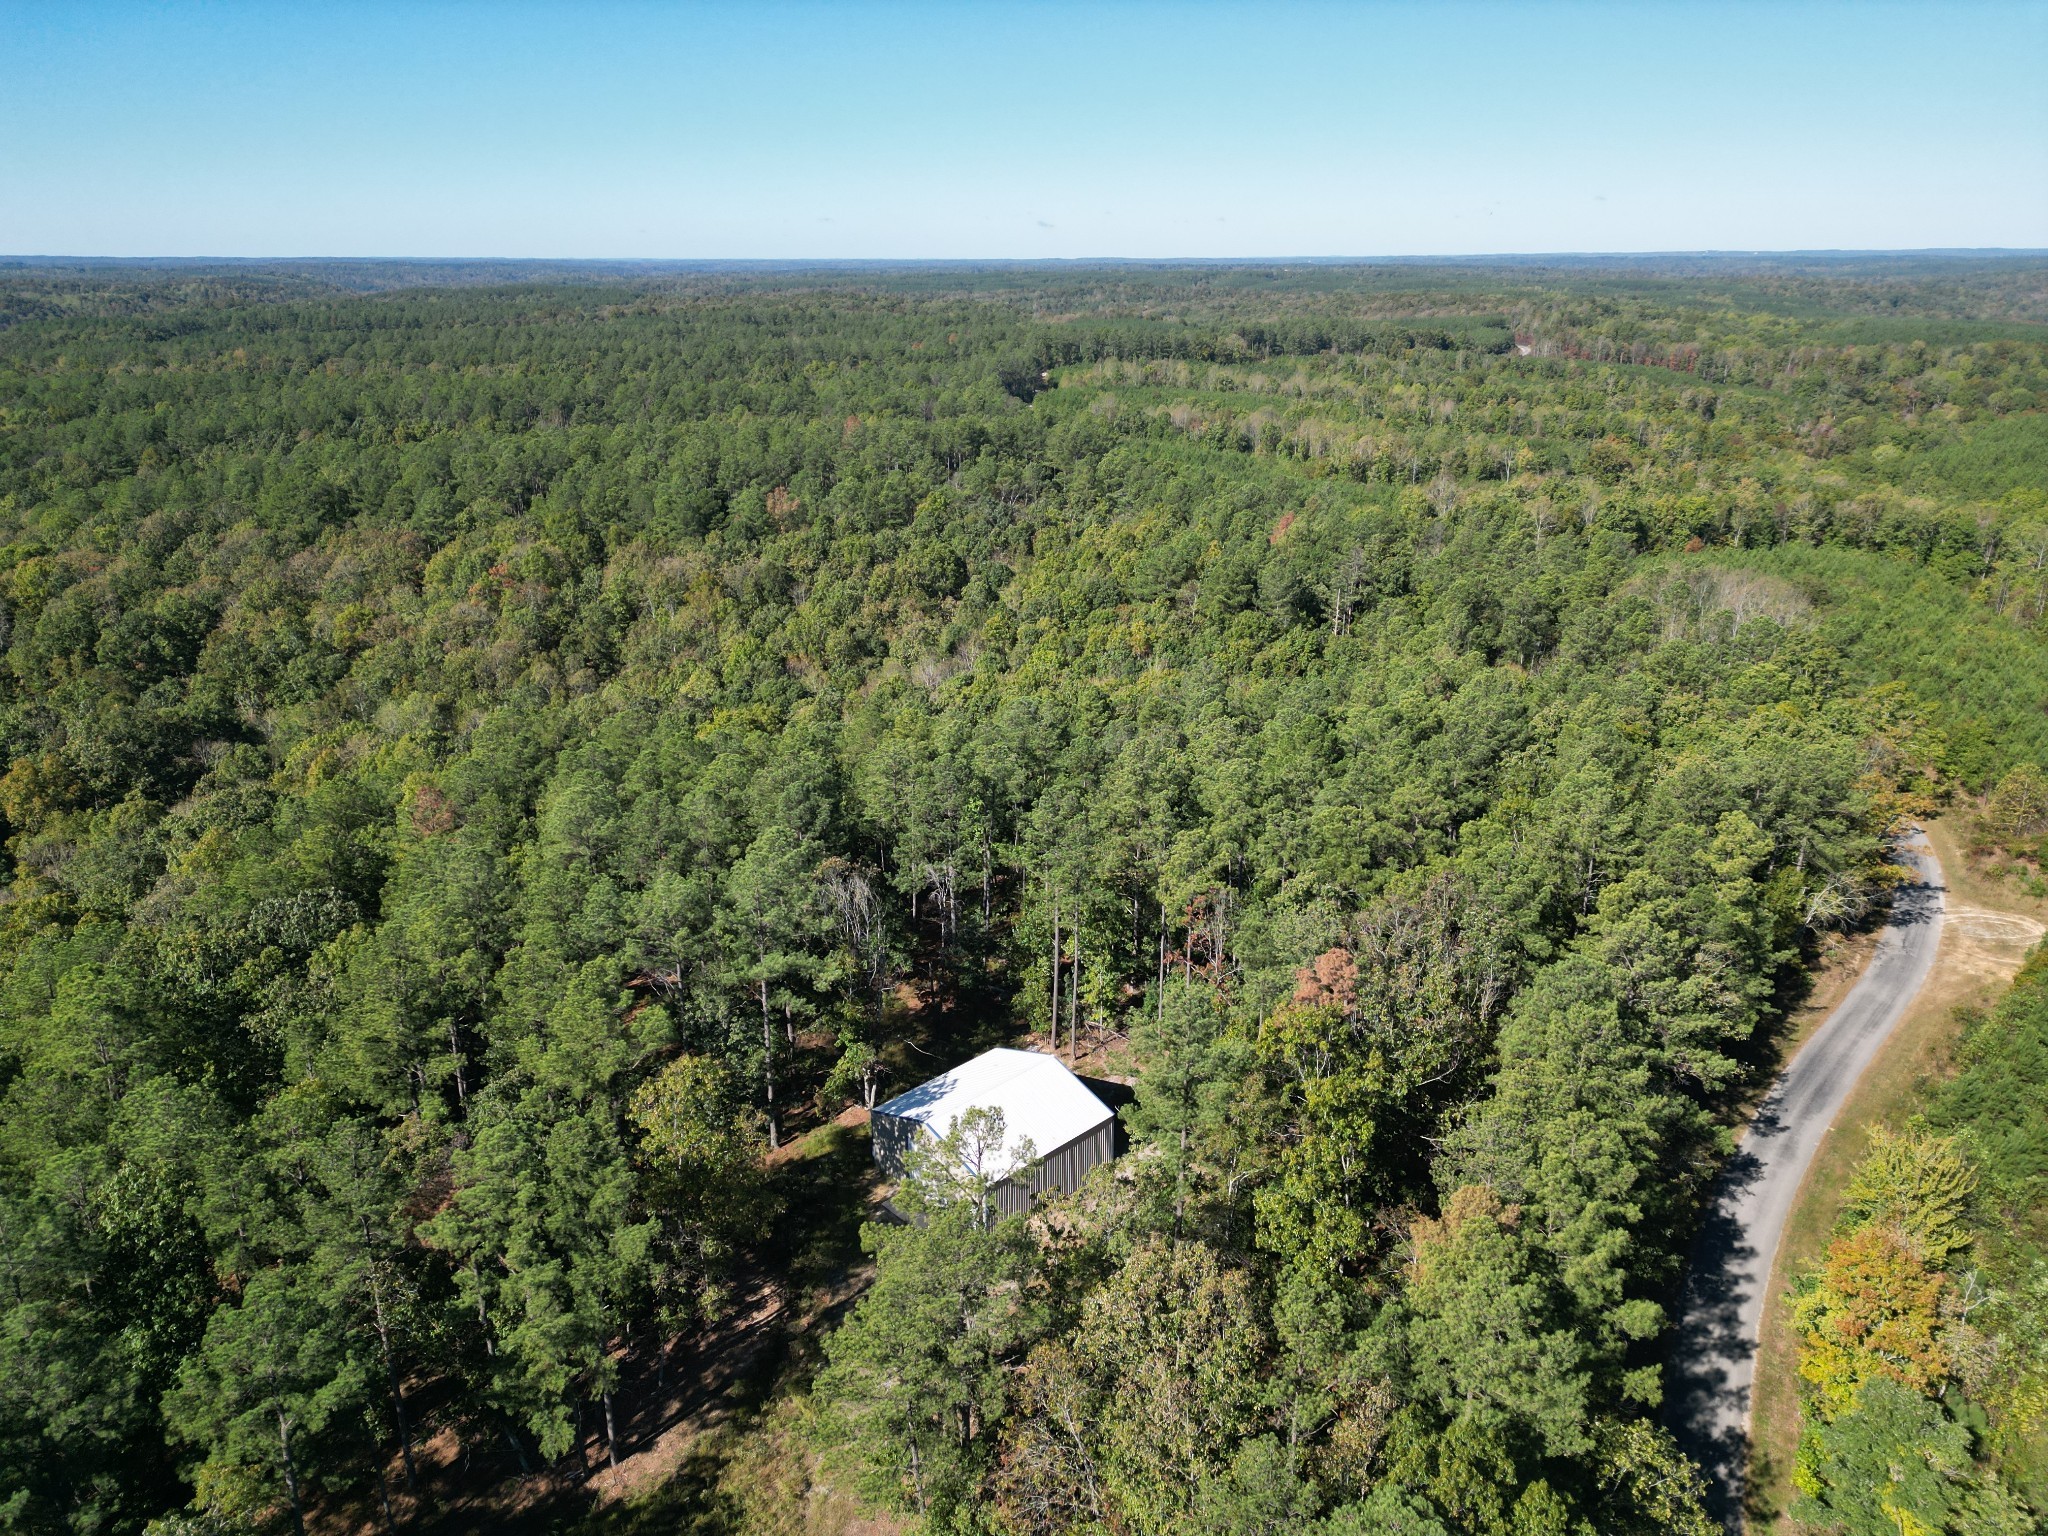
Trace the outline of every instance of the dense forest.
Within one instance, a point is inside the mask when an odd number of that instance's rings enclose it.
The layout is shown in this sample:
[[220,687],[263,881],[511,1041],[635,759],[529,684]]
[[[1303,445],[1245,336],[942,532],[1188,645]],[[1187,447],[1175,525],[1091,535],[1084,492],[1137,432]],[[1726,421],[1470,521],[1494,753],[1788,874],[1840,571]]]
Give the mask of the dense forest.
[[[2048,819],[2048,267],[2015,260],[1712,261],[1686,263],[725,271],[147,265],[0,270],[0,1527],[37,1532],[480,1529],[585,1518],[585,1482],[640,1453],[764,1294],[780,1306],[721,1431],[649,1506],[662,1529],[821,1532],[852,1508],[904,1531],[1704,1535],[1701,1481],[1659,1421],[1661,1340],[1699,1205],[1827,934],[1869,923],[1898,877],[1890,840],[1917,815],[1978,796]],[[2041,1225],[2044,985],[2035,969],[1913,1138],[1881,1144],[1845,1233],[1799,1301],[1811,1414],[1798,1511],[1815,1529],[2024,1532],[2048,1506],[2048,1233]],[[990,1223],[938,1190],[921,1225],[875,1219],[857,1109],[993,1044],[1051,1045],[1131,1087],[1127,1154],[1030,1216]],[[1907,1345],[1867,1343],[1872,1287]]]

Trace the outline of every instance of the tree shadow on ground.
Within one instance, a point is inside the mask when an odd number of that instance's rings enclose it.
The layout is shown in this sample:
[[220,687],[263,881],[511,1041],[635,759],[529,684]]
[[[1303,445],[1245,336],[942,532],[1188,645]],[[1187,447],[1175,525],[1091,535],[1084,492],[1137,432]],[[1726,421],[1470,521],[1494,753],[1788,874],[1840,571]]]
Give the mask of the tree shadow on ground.
[[[611,1472],[598,1434],[588,1434],[576,1452],[547,1468],[522,1472],[509,1445],[474,1445],[429,1471],[425,1504],[409,1528],[439,1536],[530,1536],[567,1531],[592,1536],[711,1536],[737,1528],[740,1510],[722,1479],[733,1436],[746,1434],[777,1400],[806,1385],[822,1360],[822,1341],[867,1283],[859,1228],[875,1215],[875,1181],[865,1126],[832,1122],[819,1127],[769,1170],[779,1212],[736,1284],[735,1302],[722,1317],[658,1351],[650,1342],[625,1355],[614,1399],[619,1418],[620,1472]],[[368,1510],[340,1512],[327,1524],[368,1533],[379,1527]],[[644,1491],[605,1498],[606,1483],[614,1478],[646,1479]]]

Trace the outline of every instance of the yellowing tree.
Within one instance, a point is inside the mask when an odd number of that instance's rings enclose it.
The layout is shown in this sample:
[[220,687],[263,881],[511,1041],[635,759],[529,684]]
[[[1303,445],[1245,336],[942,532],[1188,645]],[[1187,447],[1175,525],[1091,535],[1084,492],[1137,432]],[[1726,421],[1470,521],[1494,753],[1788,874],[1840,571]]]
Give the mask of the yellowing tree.
[[1985,826],[1997,840],[2009,849],[2023,849],[2048,833],[2048,774],[2032,763],[2022,763],[2006,774],[1987,801],[1984,816]]
[[1964,1219],[1969,1198],[1977,1186],[1977,1173],[1951,1138],[1909,1133],[1901,1135],[1879,1125],[1873,1132],[1871,1150],[1854,1172],[1846,1194],[1846,1209],[1867,1221],[1895,1226],[1911,1238],[1930,1265],[1940,1266],[1971,1241]]
[[1951,1368],[1941,1337],[1940,1300],[1949,1282],[1946,1276],[1929,1268],[1918,1244],[1898,1226],[1870,1222],[1832,1243],[1813,1288],[1795,1302],[1794,1323],[1800,1335],[1799,1373],[1819,1389],[1824,1417],[1831,1419],[1850,1408],[1864,1383],[1883,1376],[1931,1397]]

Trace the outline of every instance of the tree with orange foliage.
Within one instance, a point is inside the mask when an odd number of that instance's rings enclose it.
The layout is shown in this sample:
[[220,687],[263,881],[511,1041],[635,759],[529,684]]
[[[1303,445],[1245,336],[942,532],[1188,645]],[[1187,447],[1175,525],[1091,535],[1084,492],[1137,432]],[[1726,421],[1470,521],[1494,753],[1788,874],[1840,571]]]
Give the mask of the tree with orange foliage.
[[1930,1269],[1919,1245],[1898,1226],[1871,1222],[1834,1241],[1811,1288],[1794,1302],[1794,1323],[1800,1335],[1799,1374],[1819,1390],[1823,1416],[1830,1419],[1851,1408],[1864,1383],[1886,1377],[1925,1395],[1937,1396],[1952,1366],[1942,1339],[1941,1299],[1949,1283],[1946,1274]]

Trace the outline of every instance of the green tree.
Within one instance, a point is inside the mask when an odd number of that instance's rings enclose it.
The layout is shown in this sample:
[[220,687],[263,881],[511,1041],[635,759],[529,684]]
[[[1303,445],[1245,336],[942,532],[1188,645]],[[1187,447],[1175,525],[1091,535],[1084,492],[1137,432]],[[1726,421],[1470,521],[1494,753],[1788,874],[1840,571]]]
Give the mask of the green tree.
[[1807,1426],[1793,1473],[1801,1495],[1790,1510],[1795,1519],[1844,1530],[1852,1536],[1932,1536],[1936,1533],[2018,1531],[2026,1528],[2026,1516],[2006,1494],[1988,1490],[1972,1465],[1969,1432],[1938,1405],[1886,1378],[1867,1381],[1847,1408],[1830,1421]]
[[1108,1281],[1087,1296],[1070,1338],[1038,1346],[1021,1374],[1013,1419],[1005,1431],[997,1496],[1002,1508],[1032,1529],[1057,1530],[1064,1521],[1101,1521],[1148,1533],[1245,1520],[1254,1530],[1282,1518],[1297,1518],[1314,1497],[1296,1453],[1271,1435],[1258,1440],[1268,1421],[1262,1374],[1272,1351],[1251,1277],[1198,1243],[1152,1239],[1136,1250]]
[[1862,1221],[1897,1227],[1916,1244],[1930,1265],[1940,1267],[1971,1241],[1964,1220],[1978,1175],[1953,1139],[1914,1133],[1899,1134],[1882,1125],[1872,1127],[1869,1151],[1853,1171],[1844,1196],[1844,1213]]
[[296,1530],[304,1536],[306,1504],[324,1468],[319,1437],[330,1423],[360,1404],[367,1384],[350,1358],[342,1332],[314,1288],[285,1270],[265,1270],[248,1278],[239,1303],[215,1311],[200,1347],[187,1361],[163,1407],[173,1434],[202,1453],[194,1472],[197,1503],[233,1515],[258,1515],[281,1488]]
[[1133,1143],[1152,1149],[1133,1168],[1154,1207],[1148,1220],[1162,1230],[1231,1233],[1239,1223],[1252,1165],[1257,1159],[1261,1110],[1270,1106],[1255,1079],[1255,1060],[1249,1040],[1231,1021],[1225,1001],[1212,987],[1171,978],[1162,1008],[1133,1022],[1132,1046],[1140,1065],[1138,1097],[1122,1118]]
[[787,1017],[807,1001],[807,988],[816,975],[817,949],[827,931],[817,889],[818,849],[778,824],[765,828],[729,872],[717,921],[730,973],[758,1009],[761,1034],[761,1068],[769,1147],[780,1146],[781,1110],[776,1098],[778,1050],[774,1014],[778,1006]]
[[289,1129],[272,1157],[286,1187],[299,1194],[293,1223],[304,1236],[307,1278],[325,1289],[335,1315],[351,1322],[372,1378],[381,1383],[408,1490],[417,1490],[412,1417],[402,1385],[417,1359],[414,1342],[423,1332],[417,1281],[407,1254],[411,1233],[403,1212],[405,1180],[385,1139],[367,1120],[335,1115],[335,1107],[324,1095],[286,1092],[273,1101],[266,1119],[277,1129]]
[[472,1145],[454,1157],[457,1187],[451,1204],[421,1229],[424,1236],[458,1255],[463,1314],[475,1314],[490,1343],[484,1395],[495,1411],[522,1418],[548,1457],[562,1456],[576,1441],[575,1402],[595,1400],[602,1412],[608,1456],[616,1460],[618,1440],[613,1396],[619,1374],[615,1347],[654,1284],[659,1221],[642,1207],[624,1132],[607,1104],[565,1107],[556,1093],[535,1087],[518,1096],[481,1095],[471,1111]]
[[644,1180],[642,1205],[659,1216],[662,1230],[662,1272],[658,1284],[667,1302],[666,1323],[674,1328],[703,1313],[716,1313],[739,1249],[764,1226],[774,1202],[760,1166],[749,1115],[727,1069],[714,1059],[685,1055],[672,1062],[634,1091],[629,1114],[638,1133]]
[[876,1259],[875,1281],[826,1346],[827,1365],[815,1385],[836,1432],[852,1447],[868,1494],[939,1523],[971,1499],[979,1485],[1006,1408],[1009,1371],[1044,1324],[1042,1307],[1026,1290],[1035,1261],[1019,1221],[986,1224],[968,1203],[937,1209],[924,1226],[864,1227],[863,1246]]
[[1555,1282],[1546,1275],[1521,1232],[1521,1213],[1480,1185],[1454,1191],[1440,1219],[1424,1218],[1416,1223],[1409,1302],[1414,1314],[1409,1333],[1416,1387],[1447,1421],[1512,1435],[1553,1456],[1576,1454],[1589,1445],[1582,1341],[1561,1321]]
[[1719,1527],[1705,1509],[1706,1482],[1699,1469],[1680,1452],[1667,1431],[1643,1419],[1606,1419],[1595,1427],[1596,1456],[1594,1475],[1599,1494],[1597,1503],[1607,1527],[1630,1536],[1668,1533],[1672,1536],[1714,1536]]
[[941,1135],[920,1135],[912,1142],[905,1159],[905,1177],[898,1195],[907,1211],[919,1220],[951,1207],[965,1208],[984,1226],[995,1220],[997,1187],[1013,1179],[1029,1180],[1037,1152],[1029,1137],[1010,1135],[1002,1109],[975,1105],[962,1112]]
[[2048,774],[2034,763],[2022,763],[2009,770],[1986,801],[1984,816],[1985,826],[1999,843],[2016,851],[2036,846],[2048,830]]

